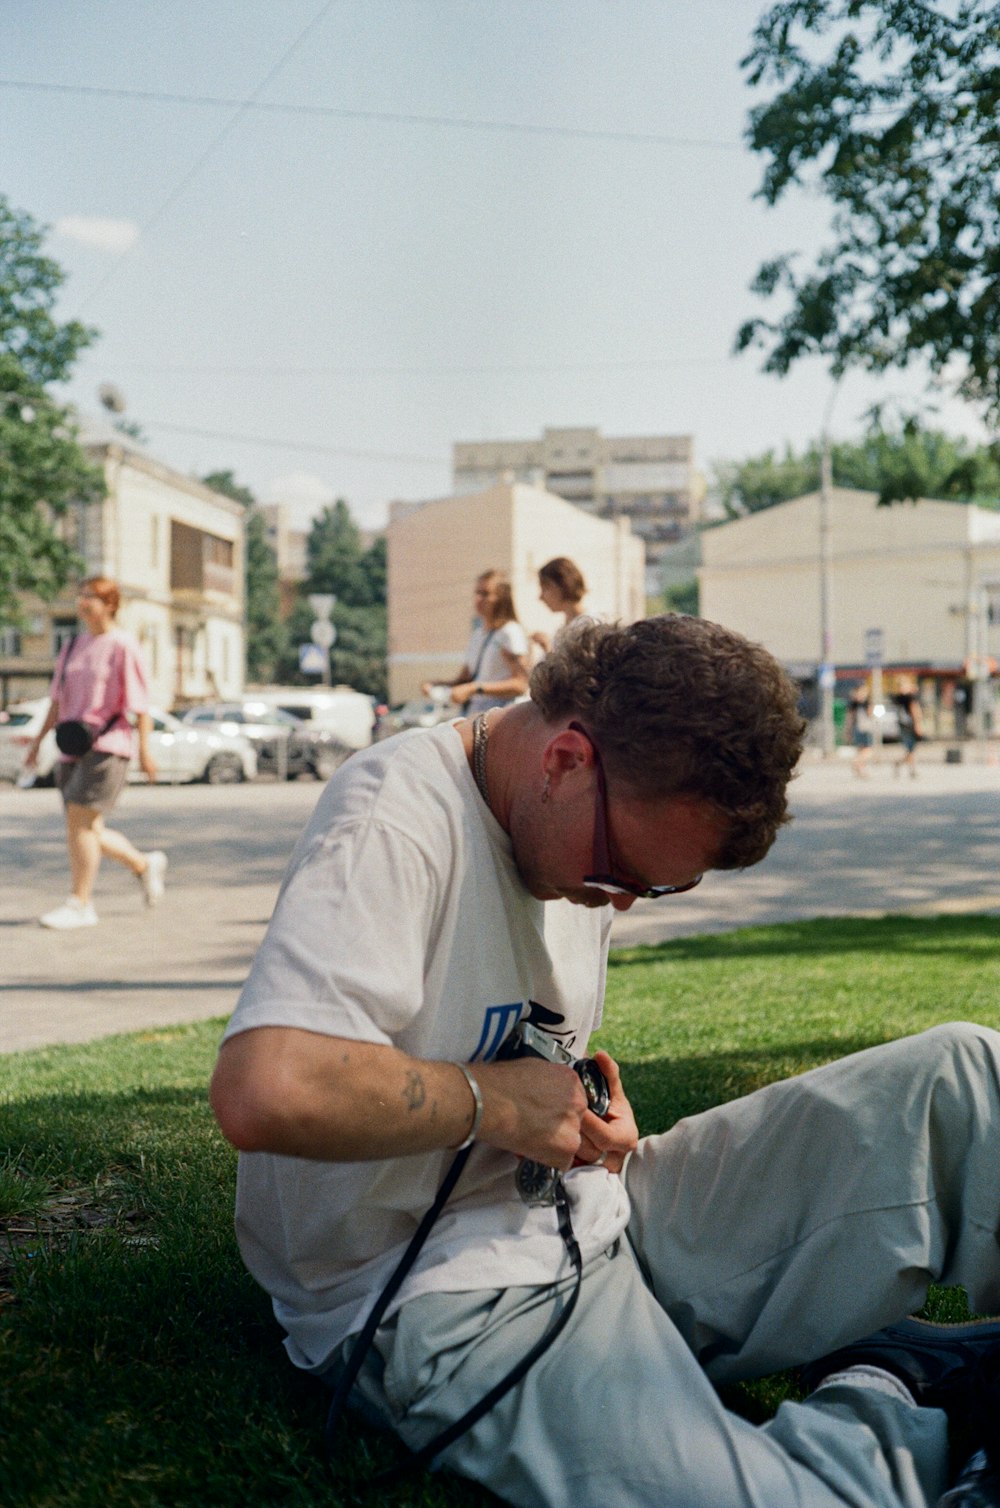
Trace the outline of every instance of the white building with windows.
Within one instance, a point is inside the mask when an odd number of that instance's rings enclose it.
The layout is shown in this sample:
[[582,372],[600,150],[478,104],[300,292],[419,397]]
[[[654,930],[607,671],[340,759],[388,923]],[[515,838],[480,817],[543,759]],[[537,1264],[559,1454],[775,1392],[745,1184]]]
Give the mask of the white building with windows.
[[[103,468],[107,492],[103,501],[70,509],[57,526],[84,561],[84,576],[105,575],[116,580],[123,596],[117,622],[136,636],[144,650],[154,704],[167,708],[209,698],[225,699],[241,695],[245,672],[244,611],[244,506],[151,458],[145,449],[100,421],[83,421],[80,438],[92,459]],[[45,693],[61,644],[77,630],[74,582],[53,602],[25,598],[26,630],[7,629],[0,639],[0,696],[4,704]]]

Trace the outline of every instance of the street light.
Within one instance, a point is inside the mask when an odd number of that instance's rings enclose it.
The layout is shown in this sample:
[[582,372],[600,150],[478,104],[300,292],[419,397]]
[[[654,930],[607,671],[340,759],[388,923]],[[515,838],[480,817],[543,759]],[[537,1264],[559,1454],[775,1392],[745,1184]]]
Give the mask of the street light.
[[833,656],[833,615],[832,526],[831,515],[832,493],[832,460],[829,427],[840,384],[838,380],[832,388],[824,415],[821,442],[821,467],[819,501],[819,549],[820,651],[819,683],[820,691],[821,748],[824,759],[833,757],[835,750],[834,697],[835,674]]

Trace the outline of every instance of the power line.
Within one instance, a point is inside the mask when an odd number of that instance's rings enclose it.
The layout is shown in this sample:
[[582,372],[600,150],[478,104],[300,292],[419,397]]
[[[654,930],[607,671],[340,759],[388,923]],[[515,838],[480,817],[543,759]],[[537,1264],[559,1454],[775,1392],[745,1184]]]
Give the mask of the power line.
[[54,93],[177,105],[238,109],[240,115],[251,112],[363,121],[392,124],[429,126],[474,131],[665,146],[685,149],[743,151],[742,141],[684,137],[663,133],[433,115],[405,112],[376,111],[307,104],[268,102],[257,99],[258,90],[248,99],[97,86],[0,79],[0,88],[25,92]]
[[[320,10],[300,32],[247,100],[239,102],[235,113],[214,137],[192,166],[142,225],[137,240],[141,240],[162,218],[177,200],[226,138],[231,134],[243,117],[252,107],[258,96],[273,80],[305,39],[321,22],[337,0],[326,0]],[[132,250],[131,245],[114,261],[80,306],[81,312],[105,289]]]
[[625,361],[599,361],[584,363],[555,363],[413,367],[376,366],[356,367],[315,366],[162,364],[133,361],[115,362],[117,368],[135,373],[197,376],[273,378],[294,377],[355,379],[370,377],[413,377],[422,378],[464,376],[569,374],[591,372],[625,372],[643,370],[668,370],[704,366],[728,365],[728,357],[689,357]]
[[254,445],[266,448],[334,456],[369,461],[397,464],[433,466],[439,468],[450,464],[446,458],[364,451],[314,443],[211,430],[148,419],[144,416],[141,422],[144,428],[199,438],[223,441],[228,443]]

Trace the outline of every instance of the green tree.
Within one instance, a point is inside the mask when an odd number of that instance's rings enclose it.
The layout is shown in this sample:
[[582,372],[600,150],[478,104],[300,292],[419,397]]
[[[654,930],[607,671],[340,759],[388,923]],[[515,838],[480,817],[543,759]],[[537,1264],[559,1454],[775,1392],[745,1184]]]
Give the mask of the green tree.
[[[878,492],[880,505],[921,498],[953,499],[994,505],[1000,494],[1000,470],[992,447],[978,447],[934,429],[925,428],[915,416],[908,416],[891,429],[883,427],[881,411],[872,410],[868,428],[860,440],[832,444],[831,466],[834,485]],[[782,455],[771,450],[739,462],[723,462],[716,467],[716,483],[719,495],[729,517],[754,512],[817,489],[820,485],[821,445],[815,440],[800,454],[789,446]]]
[[923,358],[938,377],[959,369],[959,392],[982,403],[995,423],[1000,417],[1000,202],[996,190],[1000,161],[1000,3],[972,0],[781,0],[762,15],[743,65],[751,87],[773,87],[772,95],[750,111],[747,140],[766,160],[759,196],[772,206],[793,186],[822,194],[833,204],[832,238],[811,270],[801,271],[787,254],[762,265],[752,287],[762,296],[785,295],[787,311],[776,320],[751,319],[742,326],[735,344],[766,349],[765,370],[784,375],[803,355],[821,355],[836,375],[855,365],[878,373]]
[[95,501],[105,493],[102,474],[82,449],[72,413],[49,398],[49,385],[66,380],[80,351],[94,340],[96,332],[75,321],[58,323],[52,313],[65,274],[58,264],[43,254],[44,230],[0,195],[0,622],[21,623],[20,595],[29,591],[48,599],[55,596],[81,562],[60,536],[55,522],[72,503]]
[[309,641],[313,616],[307,597],[315,592],[337,596],[332,618],[338,637],[330,653],[331,679],[336,684],[346,684],[384,701],[387,695],[386,546],[382,537],[365,551],[359,529],[345,500],[339,499],[314,519],[307,542],[307,580],[288,622],[289,645],[279,664],[280,678],[300,682],[305,679],[298,670],[298,645]]
[[246,675],[250,681],[265,682],[276,678],[277,668],[288,651],[288,631],[281,617],[281,604],[277,558],[268,538],[266,521],[251,490],[237,482],[231,470],[211,472],[202,478],[204,484],[242,504],[246,510],[245,533],[245,603]]

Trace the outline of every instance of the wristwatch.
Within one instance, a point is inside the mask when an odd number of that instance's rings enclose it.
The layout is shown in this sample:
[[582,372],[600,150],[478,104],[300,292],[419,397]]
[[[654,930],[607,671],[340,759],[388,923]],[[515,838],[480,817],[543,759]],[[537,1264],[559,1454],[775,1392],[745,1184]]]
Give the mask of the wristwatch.
[[479,695],[483,694],[483,688],[482,684],[477,682],[473,686],[473,695]]

